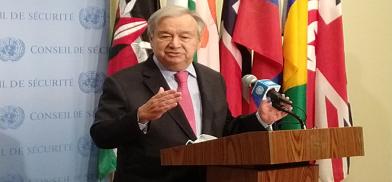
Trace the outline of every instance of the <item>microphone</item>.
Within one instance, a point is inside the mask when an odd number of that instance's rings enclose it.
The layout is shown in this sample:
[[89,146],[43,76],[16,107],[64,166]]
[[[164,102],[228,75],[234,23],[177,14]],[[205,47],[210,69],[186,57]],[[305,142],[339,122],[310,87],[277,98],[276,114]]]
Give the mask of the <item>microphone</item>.
[[283,95],[284,94],[279,93],[281,86],[270,80],[258,80],[254,75],[248,74],[244,76],[243,75],[242,81],[243,87],[252,88],[251,94],[254,101],[255,101],[256,107],[260,107],[259,106],[262,100],[266,99],[267,97],[270,98],[273,107],[279,110],[287,113],[292,116],[299,121],[300,124],[302,129],[306,129],[306,125],[304,124],[305,122],[297,115],[291,111],[284,108],[282,104],[283,103],[288,105],[293,106],[292,102]]
[[252,97],[255,102],[257,108],[263,99],[264,101],[267,97],[270,98],[272,103],[279,106],[283,103],[290,105],[292,105],[291,101],[284,96],[280,93],[278,91],[280,90],[281,86],[270,80],[262,79],[264,80],[257,80],[257,79],[254,75],[248,74],[242,78],[242,81],[244,86],[253,88],[251,92]]

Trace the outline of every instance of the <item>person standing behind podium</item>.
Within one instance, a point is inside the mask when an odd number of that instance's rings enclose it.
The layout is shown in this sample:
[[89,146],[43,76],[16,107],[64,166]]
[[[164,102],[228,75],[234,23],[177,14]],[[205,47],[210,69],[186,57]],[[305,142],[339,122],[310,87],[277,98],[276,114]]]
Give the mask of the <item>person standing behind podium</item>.
[[[103,86],[103,90],[95,117],[95,121],[90,130],[91,135],[93,140],[98,147],[108,149],[117,148],[117,168],[115,174],[114,181],[125,182],[133,181],[142,182],[151,182],[204,181],[203,170],[198,167],[168,167],[160,165],[160,149],[186,144],[187,140],[196,140],[200,134],[206,134],[218,137],[249,131],[264,130],[273,123],[286,115],[272,107],[269,101],[262,101],[256,113],[235,118],[231,115],[226,101],[225,82],[219,73],[205,66],[193,62],[193,56],[200,45],[200,36],[205,24],[199,15],[184,8],[175,6],[168,6],[157,11],[148,19],[148,28],[153,54],[147,61],[121,71],[106,79]],[[179,72],[185,76],[185,84],[179,82]]]

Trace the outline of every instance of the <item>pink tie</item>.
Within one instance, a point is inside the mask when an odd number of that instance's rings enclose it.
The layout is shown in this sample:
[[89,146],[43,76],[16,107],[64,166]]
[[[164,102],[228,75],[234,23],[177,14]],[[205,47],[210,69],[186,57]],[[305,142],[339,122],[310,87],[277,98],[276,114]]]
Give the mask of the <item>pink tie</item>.
[[183,110],[192,129],[195,134],[196,132],[196,126],[194,110],[193,108],[192,101],[189,90],[188,89],[187,81],[188,77],[188,72],[186,71],[180,71],[175,74],[176,79],[178,83],[178,91],[182,93],[182,98],[180,102],[180,105]]

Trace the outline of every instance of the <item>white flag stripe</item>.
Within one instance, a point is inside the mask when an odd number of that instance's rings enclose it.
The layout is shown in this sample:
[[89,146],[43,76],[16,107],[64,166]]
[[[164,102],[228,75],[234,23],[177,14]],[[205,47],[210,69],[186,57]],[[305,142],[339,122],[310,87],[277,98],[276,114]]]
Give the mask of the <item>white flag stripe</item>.
[[129,35],[141,29],[146,27],[147,25],[147,24],[144,20],[143,22],[139,22],[129,23],[119,27],[116,31],[114,35],[114,39],[116,40],[128,35]]
[[318,2],[317,0],[309,0],[308,3],[308,8],[309,12],[311,10],[318,10],[318,5],[319,7]]
[[326,100],[328,99],[332,105],[336,108],[338,117],[338,127],[345,127],[344,123],[345,121],[347,126],[351,126],[350,120],[349,117],[349,110],[347,105],[343,98],[339,95],[333,87],[321,72],[317,68],[316,73],[316,105],[317,105],[315,113],[316,113],[316,123],[315,123],[317,127],[322,128],[327,128],[328,126],[328,118],[326,104]]
[[349,170],[348,165],[348,159],[349,158],[345,157],[343,159],[342,157],[343,172],[344,178],[346,178],[348,174],[348,168]]
[[147,25],[147,22],[145,21],[135,21],[137,22],[132,22],[122,25],[118,28],[116,29],[115,34],[119,34],[121,32],[134,27],[143,26],[143,27]]
[[173,5],[180,6],[186,8],[188,8],[188,0],[167,0],[166,6],[167,5]]
[[140,40],[139,42],[140,37],[133,43],[132,44],[132,45],[136,45],[140,47],[140,48],[147,49],[152,49],[151,44],[148,42],[147,42]]
[[319,160],[316,162],[319,166],[319,180],[322,182],[334,182],[333,170],[332,165],[332,160],[330,159],[322,159],[324,160]]
[[142,46],[147,46],[147,43],[149,47],[150,45],[148,42],[143,42],[139,36],[135,41],[135,42],[131,44],[131,46],[133,50],[134,51],[137,58],[137,60],[139,63],[144,61],[148,59],[148,55],[145,47]]
[[131,12],[136,2],[136,0],[131,0],[125,7],[123,12],[122,13],[123,16],[131,16],[130,12]]
[[340,2],[337,6],[335,0],[320,0],[319,3],[319,7],[323,7],[324,8],[320,8],[319,11],[320,15],[327,25],[333,21],[338,18],[342,16],[341,4]]
[[237,49],[235,45],[233,44],[231,35],[227,32],[223,25],[224,22],[222,20],[222,27],[221,31],[223,44],[225,45],[225,46],[230,52],[236,61],[240,69],[242,70],[242,59],[241,52]]
[[[125,13],[124,12],[125,8],[127,5],[126,1],[124,0],[119,0],[118,4],[119,8],[118,6],[119,13],[120,15],[124,15]],[[129,14],[128,16],[130,16]]]

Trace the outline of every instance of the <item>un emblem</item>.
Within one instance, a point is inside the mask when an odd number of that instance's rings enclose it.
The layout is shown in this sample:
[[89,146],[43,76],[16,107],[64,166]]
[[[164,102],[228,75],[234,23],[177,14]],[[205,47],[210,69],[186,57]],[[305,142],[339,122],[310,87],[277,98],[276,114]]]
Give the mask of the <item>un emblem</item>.
[[5,129],[17,129],[23,122],[25,118],[25,114],[23,109],[17,106],[5,106],[0,108],[0,128]]
[[22,182],[24,181],[22,176],[18,174],[7,174],[7,175],[0,177],[0,181],[3,182]]
[[25,45],[23,41],[19,39],[7,37],[7,38],[0,39],[0,59],[3,61],[17,61],[24,55],[25,51]]
[[89,156],[90,152],[92,152],[97,149],[96,148],[95,145],[92,144],[92,141],[90,137],[88,136],[83,136],[78,139],[78,141],[77,145],[78,151],[81,155],[85,157],[88,156]]
[[93,7],[88,7],[80,10],[79,15],[79,20],[82,26],[87,29],[97,29],[102,28],[105,24],[105,11],[103,8]]
[[97,93],[100,91],[101,91],[103,83],[105,78],[105,74],[103,73],[99,73],[92,71],[88,71],[90,72],[84,72],[79,75],[79,77],[78,82],[80,90],[86,93]]
[[262,95],[264,92],[264,88],[261,86],[257,86],[255,91],[257,95]]

